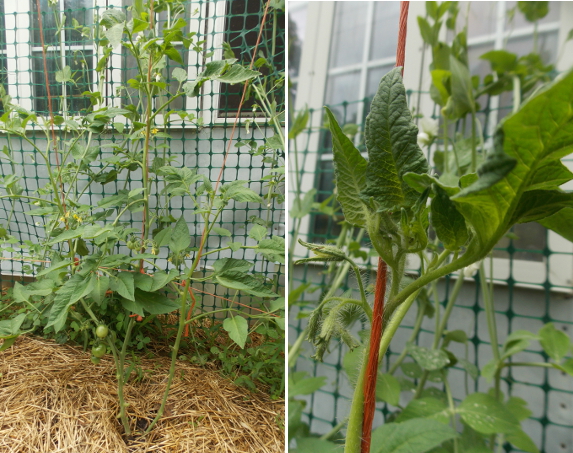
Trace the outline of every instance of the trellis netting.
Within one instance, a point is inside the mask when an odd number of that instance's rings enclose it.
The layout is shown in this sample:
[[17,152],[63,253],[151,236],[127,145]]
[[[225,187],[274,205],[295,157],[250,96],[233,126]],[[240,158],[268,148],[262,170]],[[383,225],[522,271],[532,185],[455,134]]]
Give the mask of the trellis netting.
[[[185,166],[216,182],[224,163],[221,184],[243,179],[245,185],[264,198],[264,203],[230,202],[217,222],[220,234],[211,235],[206,246],[208,250],[215,250],[235,241],[247,246],[258,243],[248,234],[256,224],[265,226],[270,236],[284,237],[284,199],[281,185],[272,189],[276,194],[269,196],[269,180],[283,164],[283,151],[266,143],[276,132],[255,101],[255,94],[250,90],[234,129],[244,84],[230,85],[211,81],[203,85],[199,96],[178,98],[170,107],[175,112],[167,125],[162,117],[156,117],[157,127],[153,130],[151,162],[159,156],[175,167]],[[138,102],[134,85],[138,62],[119,44],[109,56],[105,77],[97,81],[95,69],[102,56],[95,43],[104,38],[96,25],[105,10],[121,8],[130,19],[132,1],[86,0],[40,0],[45,55],[54,114],[77,119],[86,114],[91,105],[90,92],[101,92],[101,105],[121,108]],[[44,217],[27,214],[29,204],[9,195],[30,196],[49,182],[47,168],[34,148],[46,149],[47,137],[32,121],[26,125],[26,139],[0,134],[1,165],[0,222],[2,226],[0,277],[3,288],[13,286],[14,281],[29,281],[37,272],[38,264],[22,258],[21,242],[32,248],[45,236]],[[183,59],[182,63],[166,60],[164,68],[155,76],[174,87],[173,70],[178,67],[187,73],[187,80],[194,80],[210,61],[235,58],[245,66],[250,65],[266,4],[263,0],[215,1],[188,1],[179,17],[185,20],[184,34],[193,33],[193,42],[188,51],[180,42],[173,43]],[[0,0],[0,81],[13,103],[40,116],[49,116],[43,54],[36,0],[16,2]],[[85,178],[77,180],[78,192],[84,191],[79,202],[91,208],[102,207],[102,199],[121,193],[129,183],[130,190],[142,186],[143,176],[140,168],[114,174],[105,169],[128,121],[117,117],[113,126],[92,137],[91,147],[100,154],[89,166],[93,173],[102,172],[98,180],[90,182]],[[285,58],[284,11],[271,8],[262,32],[256,58],[270,100],[277,103],[277,111],[284,110],[284,95],[281,87],[272,89],[271,79],[278,80],[283,76]],[[176,219],[183,215],[192,231],[192,246],[198,246],[203,229],[202,219],[188,197],[174,197],[168,213]],[[233,258],[255,261],[255,271],[284,285],[282,265],[264,260],[250,249],[233,252]],[[231,251],[226,250],[205,256],[198,271],[205,273],[216,259],[230,256]],[[197,290],[232,298],[235,291],[197,283]],[[119,219],[141,229],[142,213],[127,210]],[[161,206],[163,186],[157,182],[149,204],[153,212]],[[159,269],[169,270],[173,266],[164,250],[153,261]],[[166,5],[157,14],[158,30],[172,23]],[[202,308],[207,311],[221,304],[213,296],[203,295]],[[57,140],[70,140],[65,124],[56,127]],[[250,304],[249,296],[236,296],[235,301]],[[157,107],[167,99],[156,96],[153,101]],[[129,254],[130,250],[123,246],[116,252]],[[57,165],[53,152],[50,157],[53,167]]]
[[[571,243],[535,224],[523,224],[495,247],[492,258],[485,261],[486,275],[493,275],[494,299],[499,341],[501,345],[509,333],[521,329],[536,332],[546,323],[550,322],[570,336],[573,331],[573,250]],[[523,422],[523,428],[544,453],[573,452],[573,379],[564,372],[549,368],[515,367],[501,383],[505,394],[524,398],[532,412],[531,417]],[[303,221],[297,233],[299,238],[314,243],[333,243],[339,238],[343,216],[332,196],[334,192],[334,178],[330,132],[324,127],[305,130],[297,139],[298,160],[303,190],[317,188],[316,201],[322,204],[322,210],[314,209]],[[307,371],[309,375],[326,377],[324,386],[310,395],[295,397],[306,401],[303,418],[312,433],[325,434],[344,422],[349,412],[353,390],[343,366],[343,359],[349,348],[334,341],[323,362],[317,362],[309,357],[314,353],[312,344],[306,343],[293,371]],[[466,345],[458,344],[449,346],[457,357],[465,358],[481,368],[492,359],[490,341],[478,277],[466,278],[448,323],[448,330],[461,329],[467,333],[469,341]],[[294,266],[292,289],[311,283],[289,311],[289,343],[293,343],[306,326],[309,313],[332,285],[333,272],[328,273],[328,263]],[[474,381],[460,368],[455,365],[448,373],[454,399],[459,403],[468,392],[487,392],[491,385],[482,376]],[[329,106],[350,136],[364,129],[362,125],[351,124],[357,112],[364,112],[361,122],[365,119],[372,98]],[[399,329],[383,362],[382,371],[386,371],[396,360],[410,338],[416,317],[416,310],[412,308]],[[362,258],[355,256],[368,283],[373,284],[375,280],[374,266],[378,259],[364,253],[370,249],[368,237],[361,239]],[[417,341],[420,346],[431,347],[436,320],[425,317]],[[547,361],[547,356],[535,341],[528,349],[516,356],[516,361]],[[440,304],[445,307],[455,279],[447,277],[438,283]],[[381,425],[385,417],[398,409],[378,401],[373,427]],[[322,111],[310,110],[308,124],[321,124]],[[356,287],[356,281],[349,273],[339,291]],[[485,131],[490,111],[487,107],[478,115]],[[400,400],[402,408],[411,398],[413,393],[403,389]],[[419,263],[414,259],[409,261],[406,271],[416,274]],[[296,249],[294,260],[307,256],[307,250],[301,247]],[[367,326],[358,321],[353,328],[355,336]],[[365,151],[363,140],[358,134],[354,139],[360,150]],[[431,381],[428,385],[443,390],[443,384]],[[292,200],[296,195],[296,189],[291,185],[289,192]],[[417,93],[409,91],[408,96],[415,102]],[[330,213],[325,206],[335,206],[335,214]],[[572,161],[570,155],[563,161],[569,166]],[[427,156],[431,163],[434,144]],[[395,376],[405,375],[399,368]],[[355,241],[353,249],[358,252],[358,245]],[[357,235],[358,229],[353,229],[353,238]]]

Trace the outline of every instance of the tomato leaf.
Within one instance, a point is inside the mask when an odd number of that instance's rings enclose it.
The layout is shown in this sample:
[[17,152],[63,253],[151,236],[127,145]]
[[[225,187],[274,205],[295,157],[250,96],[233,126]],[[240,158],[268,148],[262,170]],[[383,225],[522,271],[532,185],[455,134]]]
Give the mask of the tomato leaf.
[[491,396],[483,393],[475,393],[470,395],[457,407],[456,412],[460,414],[463,421],[476,431],[485,434],[505,433],[507,434],[515,432],[520,429],[519,422],[512,412],[507,409],[504,405]]
[[560,362],[567,354],[571,346],[571,342],[567,334],[555,328],[554,323],[546,323],[539,331],[540,343],[547,355],[557,362]]
[[122,306],[127,310],[137,314],[141,316],[145,316],[146,312],[153,315],[157,315],[169,313],[180,308],[180,305],[177,300],[171,299],[161,294],[143,291],[139,289],[135,289],[134,296],[134,300],[129,300],[125,298],[121,299]]
[[399,423],[386,423],[372,432],[371,453],[422,453],[426,452],[448,440],[459,437],[458,433],[450,427],[437,421],[429,419],[418,418]]
[[129,272],[120,272],[115,276],[111,278],[109,284],[111,290],[116,292],[123,297],[130,300],[134,300],[134,277],[133,273]]
[[361,155],[359,150],[355,147],[351,140],[344,134],[335,117],[329,109],[325,108],[328,119],[329,128],[332,134],[334,168],[337,190],[337,199],[341,205],[346,220],[353,225],[364,226],[368,214],[366,206],[361,199],[360,194],[366,187],[366,170],[368,163]]
[[244,348],[248,335],[248,324],[244,317],[238,316],[234,316],[225,319],[223,323],[223,327],[228,333],[230,338],[238,345],[242,348]]
[[181,216],[176,223],[173,228],[171,237],[169,240],[169,247],[173,253],[180,253],[190,246],[191,242],[191,238],[188,225],[184,217],[185,216]]
[[431,205],[432,225],[435,230],[438,237],[446,249],[451,250],[457,250],[466,243],[469,237],[465,219],[458,211],[448,195],[441,187],[435,184],[434,189],[436,195],[432,200]]
[[69,307],[80,299],[88,294],[92,291],[94,285],[95,275],[88,279],[78,274],[74,274],[56,293],[51,309],[47,326],[45,327],[54,326],[54,331],[58,332],[64,327]]
[[380,211],[395,211],[402,207],[409,207],[414,205],[418,198],[417,192],[408,185],[402,178],[405,173],[410,172],[421,174],[428,171],[427,161],[417,144],[418,129],[412,121],[406,100],[406,94],[402,80],[400,68],[395,68],[382,78],[376,94],[372,102],[371,110],[366,120],[365,137],[369,160],[366,171],[366,187],[361,194],[368,200],[372,197],[378,205]]

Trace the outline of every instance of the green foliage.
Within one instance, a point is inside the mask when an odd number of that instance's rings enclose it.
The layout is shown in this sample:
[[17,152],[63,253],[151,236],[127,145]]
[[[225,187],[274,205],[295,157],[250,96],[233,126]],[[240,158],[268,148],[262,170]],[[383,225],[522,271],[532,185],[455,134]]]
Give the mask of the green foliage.
[[[272,376],[267,383],[276,397],[284,391],[284,372],[277,364],[284,349],[279,339],[284,336],[283,300],[278,292],[278,279],[253,270],[254,262],[227,257],[215,262],[213,273],[202,274],[199,264],[206,255],[218,252],[229,253],[251,249],[264,270],[267,262],[285,263],[284,238],[269,235],[271,201],[281,201],[284,170],[278,150],[284,150],[284,136],[278,104],[267,100],[273,111],[267,112],[274,135],[259,146],[265,163],[272,163],[271,172],[263,177],[262,195],[249,188],[251,181],[239,180],[220,185],[194,168],[187,168],[166,152],[170,141],[169,128],[174,118],[199,127],[203,121],[186,112],[173,110],[173,102],[185,96],[200,96],[202,86],[210,81],[231,84],[252,81],[251,89],[264,85],[261,72],[249,69],[233,58],[209,62],[193,81],[185,68],[175,67],[170,77],[166,70],[168,60],[183,65],[180,47],[198,52],[200,60],[212,60],[194,33],[185,33],[184,1],[156,2],[154,13],[140,0],[130,7],[132,18],[128,21],[122,9],[110,8],[96,16],[93,33],[97,36],[97,80],[103,80],[108,71],[112,52],[124,52],[137,62],[137,73],[115,96],[122,96],[122,107],[112,107],[99,91],[82,93],[92,104],[77,117],[70,116],[66,90],[57,102],[62,114],[53,116],[57,140],[47,142],[44,149],[28,138],[27,125],[51,138],[50,121],[20,107],[8,97],[2,96],[4,113],[0,119],[0,130],[11,138],[2,154],[12,162],[10,146],[23,139],[33,147],[33,156],[44,164],[48,177],[36,190],[23,191],[18,176],[3,177],[0,184],[7,197],[30,205],[27,214],[40,220],[46,232],[38,241],[21,244],[2,227],[0,235],[5,244],[10,241],[12,256],[33,262],[25,270],[38,280],[26,285],[16,284],[8,296],[10,310],[0,306],[0,336],[4,338],[3,349],[11,346],[19,333],[32,331],[60,342],[73,341],[92,346],[94,358],[112,351],[118,378],[119,415],[127,436],[131,432],[122,387],[136,363],[132,351],[144,350],[154,337],[172,342],[172,362],[177,359],[184,327],[207,315],[190,292],[192,284],[213,283],[250,295],[252,303],[262,307],[262,314],[251,316],[250,325],[234,303],[218,310],[227,316],[222,326],[242,355],[233,355],[231,368],[250,370],[237,382],[254,389],[253,381]],[[247,208],[244,203],[264,204],[262,211],[268,220],[253,218],[250,237],[257,241],[256,247],[233,241],[213,248],[209,234],[233,237],[237,234],[219,226],[224,210]],[[84,204],[83,197],[90,185],[120,182],[123,188],[91,205]],[[262,329],[272,341],[246,352],[250,329]],[[64,86],[75,83],[73,71],[66,65],[55,73],[56,82]],[[179,325],[166,334],[164,314],[176,312]],[[95,328],[101,324],[107,325],[110,333],[99,340]],[[176,219],[170,212],[183,206],[194,209]],[[159,25],[154,21],[157,13],[167,14],[169,20]],[[158,269],[156,259],[168,259],[168,269]],[[161,416],[165,408],[163,403],[148,432]],[[53,164],[55,152],[62,158],[58,165]],[[171,373],[165,391],[167,395],[173,378]],[[270,374],[265,359],[275,368]],[[84,32],[77,20],[74,29]],[[191,225],[198,227],[192,237]]]

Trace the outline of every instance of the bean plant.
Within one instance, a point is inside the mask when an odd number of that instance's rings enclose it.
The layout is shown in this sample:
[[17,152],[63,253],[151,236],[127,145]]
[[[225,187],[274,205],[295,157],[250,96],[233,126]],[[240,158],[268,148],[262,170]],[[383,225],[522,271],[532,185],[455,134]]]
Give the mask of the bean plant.
[[[337,198],[347,223],[365,232],[383,267],[388,266],[389,278],[382,280],[380,267],[374,301],[371,308],[362,274],[347,242],[326,245],[299,241],[312,255],[297,262],[329,263],[354,271],[359,298],[350,293],[336,294],[336,287],[324,295],[310,315],[304,334],[315,347],[314,359],[321,361],[335,337],[351,350],[343,360],[354,390],[349,417],[322,439],[306,440],[301,433],[300,452],[309,451],[320,444],[323,451],[334,450],[337,445],[326,441],[345,425],[344,453],[393,452],[502,452],[506,442],[523,451],[538,452],[538,448],[521,427],[521,422],[532,414],[524,400],[502,393],[501,383],[509,367],[549,367],[573,375],[572,343],[567,335],[548,322],[537,333],[520,330],[510,333],[500,349],[497,337],[492,289],[485,276],[484,263],[498,242],[518,223],[538,222],[570,239],[573,194],[560,190],[562,184],[573,179],[573,175],[560,160],[573,152],[573,72],[566,72],[550,82],[552,67],[544,66],[536,52],[521,58],[506,51],[492,51],[481,57],[491,62],[493,74],[482,81],[469,75],[465,27],[457,33],[451,45],[437,40],[443,23],[454,32],[458,10],[456,2],[427,2],[427,18],[418,18],[422,35],[432,52],[430,96],[441,107],[440,118],[444,136],[440,143],[435,127],[420,135],[408,104],[400,67],[383,76],[365,122],[364,138],[367,160],[340,126],[329,108],[324,109],[332,137]],[[466,332],[448,328],[448,320],[461,289],[465,277],[478,271],[494,359],[481,369],[449,350],[452,342],[468,343]],[[498,95],[505,91],[513,91],[513,112],[498,124],[491,143],[485,143],[477,116],[479,95]],[[456,405],[448,379],[448,371],[453,365],[463,369],[473,380],[480,375],[493,385],[488,392],[470,393],[467,385],[465,398]],[[416,300],[418,312],[410,340],[390,367],[382,372],[382,361],[401,322]],[[373,431],[363,423],[370,408],[365,403],[365,388],[372,380],[377,383],[376,398],[401,409],[388,415],[385,424]],[[382,333],[378,336],[355,338],[349,327],[359,317],[374,330],[377,304],[383,304]],[[532,341],[538,341],[549,359],[544,362],[515,362],[511,357],[527,348]],[[435,316],[436,327],[431,348],[416,345],[424,316]],[[457,272],[457,279],[445,307],[440,306],[436,281]],[[294,374],[293,383],[297,395],[319,388],[325,381]],[[547,10],[533,8],[533,2],[520,2],[519,8],[532,23],[547,15]],[[420,147],[436,142],[440,149],[434,155],[435,172]],[[469,121],[470,137],[452,134],[452,123]],[[406,275],[407,259],[415,254],[421,263],[416,275]],[[414,398],[404,407],[400,406],[400,391],[411,390]],[[443,390],[424,387],[429,380],[443,384]],[[303,336],[293,346],[292,367]],[[399,379],[393,375],[401,368],[406,377]],[[303,409],[292,400],[293,408]]]
[[[4,199],[28,204],[32,208],[24,213],[44,228],[45,236],[22,244],[8,234],[12,213],[3,234],[3,251],[27,263],[25,269],[36,277],[34,282],[25,285],[15,282],[10,301],[1,311],[16,307],[11,318],[0,322],[1,351],[13,345],[19,334],[37,330],[63,341],[69,336],[92,346],[91,359],[96,365],[105,354],[112,354],[116,369],[120,419],[126,435],[131,435],[136,421],[129,418],[124,390],[136,363],[130,358],[134,344],[139,349],[149,342],[144,326],[154,327],[171,341],[171,364],[159,411],[151,416],[144,432],[148,434],[163,415],[185,331],[208,317],[224,316],[223,326],[233,341],[242,349],[255,329],[278,338],[284,329],[278,278],[268,278],[261,272],[252,272],[254,262],[231,257],[233,253],[255,252],[265,264],[284,265],[284,239],[270,233],[272,200],[281,201],[281,158],[277,149],[283,148],[281,113],[267,97],[268,91],[280,88],[280,80],[267,81],[257,69],[237,62],[229,45],[223,60],[209,61],[195,79],[189,80],[180,49],[193,50],[206,59],[211,56],[194,33],[186,33],[185,2],[181,0],[158,0],[147,3],[136,1],[127,10],[107,9],[95,18],[93,30],[57,19],[58,33],[70,28],[93,38],[96,48],[98,90],[83,93],[92,105],[78,117],[69,113],[65,87],[77,84],[77,76],[68,65],[56,72],[56,79],[64,88],[57,101],[50,99],[48,118],[19,106],[0,88],[3,108],[0,129],[8,137],[3,156],[14,167],[14,174],[3,179]],[[267,192],[263,195],[249,188],[251,181],[237,180],[223,184],[194,168],[186,167],[169,149],[169,125],[175,119],[199,130],[203,122],[192,113],[171,108],[175,100],[201,96],[202,86],[212,81],[224,84],[252,83],[260,104],[271,119],[276,135],[257,150],[259,154],[269,155],[274,170],[265,180]],[[200,311],[194,286],[209,282],[228,288],[232,303],[240,292],[250,295],[251,305],[261,307],[250,325],[236,304],[231,303],[209,312]],[[231,240],[233,233],[219,226],[224,210],[229,207],[244,208],[248,205],[262,205],[265,219],[254,218],[248,234],[251,244]],[[137,74],[110,99],[104,96],[104,79],[113,53],[123,49],[137,62]],[[24,190],[13,153],[18,142],[26,143],[47,173],[47,184],[34,190]],[[173,205],[188,207],[201,234],[193,240],[190,217],[174,217]],[[87,200],[87,192],[118,185],[116,194],[107,194],[94,205]],[[177,313],[177,328],[168,335],[162,315]],[[209,247],[209,237],[228,238],[225,246]],[[43,147],[30,137],[30,127],[45,138]],[[225,255],[206,269],[205,260],[218,253]],[[159,13],[168,19],[158,26]],[[168,62],[176,68],[167,73]],[[122,98],[121,105],[110,101]]]

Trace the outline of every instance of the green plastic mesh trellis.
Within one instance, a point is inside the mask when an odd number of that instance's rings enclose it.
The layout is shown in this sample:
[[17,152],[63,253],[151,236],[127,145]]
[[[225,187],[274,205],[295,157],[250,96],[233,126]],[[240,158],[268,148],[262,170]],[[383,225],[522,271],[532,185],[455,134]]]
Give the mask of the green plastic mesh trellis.
[[[495,289],[494,300],[497,317],[499,342],[503,342],[510,331],[524,329],[536,332],[544,323],[551,322],[570,335],[573,330],[573,287],[570,274],[560,278],[573,261],[572,249],[562,250],[545,230],[532,224],[525,224],[526,229],[517,230],[518,239],[507,238],[495,248],[494,256],[507,262],[507,272],[494,274]],[[524,428],[544,453],[573,452],[573,378],[559,371],[540,368],[515,368],[502,385],[504,393],[521,397],[527,401],[532,412],[531,418],[522,423]],[[309,358],[313,353],[311,344],[305,343],[304,350],[295,367],[296,371],[307,371],[312,376],[327,376],[326,385],[308,397],[304,417],[310,426],[311,432],[324,434],[343,421],[349,412],[352,389],[342,365],[343,358],[348,349],[334,341],[331,348],[321,364]],[[467,351],[462,345],[456,345],[453,352],[459,357],[467,356],[470,361],[482,367],[491,359],[489,339],[477,276],[474,282],[465,282],[447,328],[465,330],[470,340]],[[334,186],[329,131],[322,129],[318,149],[310,149],[313,131],[306,130],[298,139],[299,167],[302,175],[316,167],[313,177],[318,201],[325,201],[333,194]],[[289,316],[289,336],[291,344],[308,322],[303,312],[310,312],[323,292],[329,289],[331,275],[326,272],[326,265],[295,266],[293,288],[310,281],[320,289],[303,293],[301,305],[292,307]],[[313,211],[310,215],[308,231],[300,231],[299,238],[318,243],[336,240],[340,232],[341,212],[333,216]],[[384,362],[384,368],[394,361],[409,339],[416,315],[414,306],[396,335]],[[366,116],[371,98],[355,102],[347,102],[329,107],[336,114],[341,125],[346,124],[361,103]],[[458,402],[465,396],[466,379],[461,369],[454,367],[449,374],[454,396]],[[426,318],[418,337],[419,345],[430,346],[434,329],[434,320]],[[540,348],[533,344],[519,359],[544,362],[547,358]],[[397,409],[378,402],[374,428],[383,423],[384,417]],[[453,285],[447,278],[439,283],[440,301],[444,306]],[[371,263],[375,263],[374,259],[358,260],[364,266],[367,283],[373,283],[375,278]],[[468,382],[469,392],[486,391],[490,387],[481,376],[475,385],[471,378]],[[525,280],[523,270],[533,264],[544,270],[532,280]],[[311,110],[309,124],[321,124],[315,120],[323,115],[323,111]],[[487,124],[490,111],[487,104],[480,114],[481,124]],[[350,274],[342,288],[356,287],[355,281]],[[362,245],[364,250],[369,250],[368,238],[363,238]],[[408,401],[407,392],[402,392],[402,406]],[[366,327],[357,323],[355,333]],[[295,196],[295,188],[290,187],[291,196]],[[441,388],[439,382],[429,385]],[[408,267],[414,272],[415,262]],[[358,147],[365,151],[363,144]]]
[[[58,0],[62,20],[65,15],[65,31],[56,35],[56,22],[47,0],[40,0],[40,6],[47,52],[50,85],[54,114],[62,114],[61,94],[66,93],[68,114],[82,116],[91,103],[85,92],[100,90],[107,104],[120,107],[135,99],[128,82],[134,75],[134,63],[118,46],[110,58],[105,82],[98,86],[93,69],[98,61],[93,43],[94,23],[106,8],[99,0]],[[242,92],[242,84],[231,87],[210,83],[204,85],[201,97],[179,99],[172,109],[194,114],[195,121],[186,120],[168,128],[159,127],[161,133],[154,137],[155,156],[172,157],[174,166],[186,165],[216,181],[222,165]],[[258,34],[265,4],[262,0],[218,1],[189,1],[185,9],[186,31],[195,32],[194,42],[204,51],[200,54],[181,48],[185,65],[169,62],[162,73],[168,79],[177,65],[189,72],[190,80],[201,71],[206,60],[231,58],[231,52],[242,63],[249,65]],[[41,115],[47,113],[46,88],[35,1],[7,2],[0,0],[0,82],[14,102]],[[232,141],[221,183],[239,180],[250,181],[249,187],[261,195],[268,194],[268,175],[282,158],[276,151],[250,152],[248,146],[238,147],[234,145],[253,141],[259,146],[276,133],[259,111],[252,112],[254,92],[248,106],[244,108]],[[247,235],[254,224],[269,225],[270,234],[284,237],[284,202],[279,196],[271,198],[269,204],[231,203],[225,210],[218,225],[231,231],[232,237],[212,235],[207,245],[209,251],[233,241],[249,245],[257,244]],[[26,195],[48,183],[46,169],[30,144],[19,138],[8,138],[3,133],[0,137],[0,150],[10,144],[13,163],[3,156],[0,162],[4,184],[11,183],[13,189]],[[2,197],[0,201],[0,223],[8,234],[15,236],[18,242],[36,243],[45,234],[41,217],[27,215],[28,204]],[[262,74],[279,78],[285,70],[284,12],[273,10],[265,26],[256,59],[267,58],[274,66],[273,72],[260,62]],[[19,250],[15,244],[2,243],[1,277],[2,287],[12,286],[14,281],[32,278],[36,271],[35,263],[13,258]],[[123,188],[129,176],[132,189],[142,178],[141,171],[123,172],[117,180],[95,182],[87,188],[81,200],[85,205],[96,206],[104,196],[113,195]],[[176,218],[184,215],[190,226],[194,241],[198,243],[203,227],[189,201],[178,197],[171,203],[171,214]],[[233,254],[234,259],[246,258],[255,262],[255,271],[277,279],[283,287],[283,268],[243,249]],[[121,137],[111,130],[95,136],[92,144],[101,149],[100,157],[92,165],[94,172],[105,167],[104,159],[113,156],[112,146]],[[41,132],[30,123],[28,137],[36,146],[45,149],[46,141]],[[232,298],[234,292],[207,284],[197,285],[197,290]],[[62,84],[57,75],[67,64],[71,69],[75,82]],[[223,303],[205,294],[200,303],[203,309],[210,310]],[[126,213],[121,219],[138,228],[141,224],[141,213]],[[202,263],[202,273],[214,260],[231,255],[225,251],[211,254]],[[172,266],[164,252],[154,261],[160,268],[168,269]],[[270,94],[280,107],[285,102],[280,87]],[[128,1],[123,4],[109,2],[108,8],[124,8],[129,18]],[[248,304],[254,303],[246,296],[238,296],[234,300]],[[166,13],[158,13],[159,28],[167,19]],[[150,204],[156,208],[159,194]],[[119,249],[120,253],[129,253],[128,249]],[[63,128],[55,132],[62,137]]]

